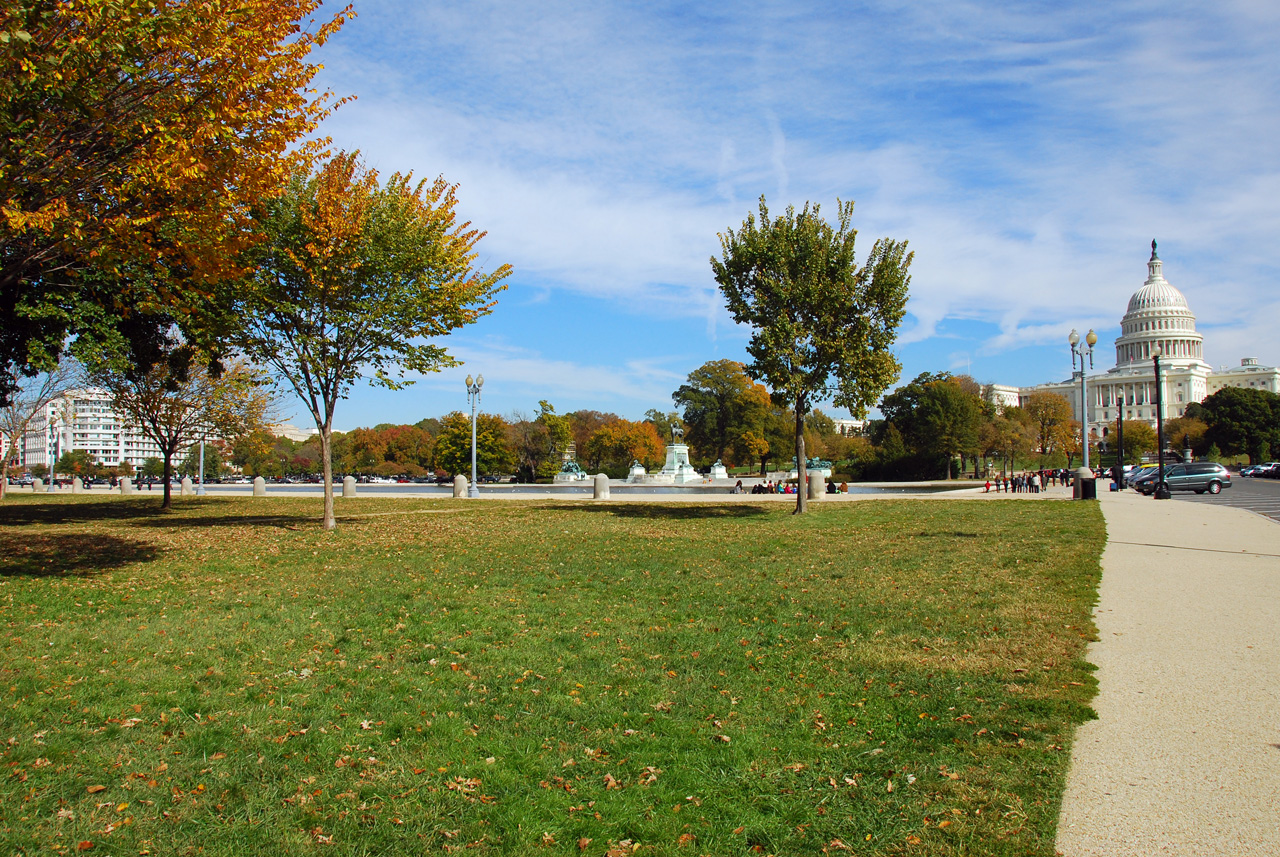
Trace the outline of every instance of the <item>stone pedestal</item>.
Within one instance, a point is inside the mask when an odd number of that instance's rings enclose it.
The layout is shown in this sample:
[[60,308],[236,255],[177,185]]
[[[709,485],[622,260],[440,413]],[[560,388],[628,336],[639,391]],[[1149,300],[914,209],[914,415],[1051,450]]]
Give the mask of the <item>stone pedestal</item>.
[[194,496],[193,482],[189,477],[184,477],[180,483],[180,496]]
[[357,495],[356,481],[354,477],[349,475],[343,478],[342,487],[342,496],[345,498],[355,498]]
[[459,474],[455,476],[453,484],[453,498],[460,499],[466,498],[467,495],[468,481],[464,475]]
[[120,492],[122,496],[128,496],[133,494],[134,490],[132,482],[129,477],[122,477],[119,482],[120,488]]
[[666,448],[666,461],[661,471],[652,478],[653,482],[659,484],[679,484],[700,481],[701,477],[692,466],[689,460],[689,447],[684,444],[669,444]]
[[266,497],[266,487],[265,478],[258,476],[253,479],[253,497]]
[[730,477],[727,472],[727,468],[718,460],[717,461],[710,470],[710,477],[713,479],[722,480],[726,480]]
[[814,469],[807,471],[807,483],[808,487],[807,498],[810,500],[821,500],[825,493],[825,480],[821,470]]
[[73,477],[71,483],[71,489],[73,494],[79,494],[83,489],[83,485],[82,480],[78,477]]
[[32,493],[45,493],[45,485],[42,479],[37,478],[32,481]]
[[637,462],[634,462],[629,471],[627,481],[630,483],[639,483],[645,481],[646,477],[646,469]]
[[593,493],[593,499],[602,500],[606,500],[610,499],[610,490],[609,479],[606,474],[601,473],[594,476]]

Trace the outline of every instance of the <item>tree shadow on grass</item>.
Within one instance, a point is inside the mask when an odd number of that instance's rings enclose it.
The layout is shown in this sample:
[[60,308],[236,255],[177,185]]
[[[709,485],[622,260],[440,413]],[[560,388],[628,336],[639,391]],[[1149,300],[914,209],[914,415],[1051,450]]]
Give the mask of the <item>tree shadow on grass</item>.
[[[159,515],[134,521],[131,525],[135,527],[157,529],[202,529],[216,527],[267,527],[286,530],[321,529],[322,517],[314,514],[306,515],[278,515],[252,515],[236,516],[224,515],[212,516],[206,515],[198,517]],[[337,517],[338,524],[355,523],[355,519],[348,521],[341,517]]]
[[155,560],[162,552],[155,546],[141,541],[100,534],[80,533],[28,535],[20,537],[0,535],[0,578],[25,577],[90,577],[131,564]]
[[226,526],[262,526],[286,529],[302,529],[311,526],[319,527],[321,517],[314,514],[230,515],[206,514],[227,501],[223,498],[206,498],[194,503],[190,498],[174,498],[174,506],[169,512],[162,511],[162,498],[156,497],[125,499],[102,497],[93,502],[57,500],[40,501],[17,504],[0,504],[0,527],[37,525],[50,526],[118,522],[138,527],[162,529],[203,528]]
[[134,500],[122,500],[103,497],[91,502],[56,499],[0,505],[0,526],[54,525],[79,524],[109,521],[125,521],[145,518],[161,514],[161,501],[159,497]]
[[724,519],[754,517],[774,511],[767,506],[744,503],[721,504],[695,504],[683,505],[644,502],[636,503],[597,505],[550,505],[538,507],[559,511],[599,513],[628,518],[688,520]]

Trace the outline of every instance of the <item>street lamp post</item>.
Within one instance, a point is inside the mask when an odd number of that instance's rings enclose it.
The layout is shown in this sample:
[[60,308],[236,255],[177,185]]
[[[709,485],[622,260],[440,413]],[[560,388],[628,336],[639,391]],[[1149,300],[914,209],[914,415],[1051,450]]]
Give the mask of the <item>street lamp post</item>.
[[1117,447],[1116,481],[1118,488],[1125,489],[1124,455],[1123,432],[1124,410],[1127,404],[1127,396],[1122,383],[1117,413]]
[[197,496],[204,496],[206,492],[205,487],[205,438],[203,434],[200,440],[199,467],[198,486],[196,492]]
[[1158,472],[1156,485],[1153,495],[1155,499],[1170,499],[1171,495],[1164,476],[1163,455],[1164,444],[1163,431],[1163,416],[1162,387],[1160,371],[1160,358],[1162,354],[1162,349],[1158,343],[1154,343],[1151,349],[1154,365],[1156,393],[1157,449]]
[[[1081,388],[1081,411],[1083,466],[1086,470],[1090,468],[1087,390],[1086,371],[1093,369],[1093,347],[1099,339],[1091,328],[1082,342],[1076,330],[1072,329],[1069,335],[1069,342],[1073,358],[1073,372],[1076,366],[1078,357],[1079,368],[1078,372]],[[1086,370],[1086,356],[1089,364]]]
[[483,376],[480,375],[473,380],[472,376],[468,375],[465,382],[471,407],[471,480],[468,491],[468,498],[476,498],[480,496],[477,483],[477,456],[476,427],[477,409],[483,384]]

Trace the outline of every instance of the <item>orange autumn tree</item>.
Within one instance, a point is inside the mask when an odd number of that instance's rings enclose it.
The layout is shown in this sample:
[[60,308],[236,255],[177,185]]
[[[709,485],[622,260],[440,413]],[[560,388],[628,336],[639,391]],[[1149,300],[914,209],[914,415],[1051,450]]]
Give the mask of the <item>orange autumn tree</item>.
[[325,142],[308,138],[335,103],[308,87],[319,66],[308,58],[352,13],[348,6],[321,23],[313,19],[321,0],[8,0],[0,6],[0,370],[54,361],[69,335],[84,335],[124,317],[153,314],[176,319],[191,342],[221,306],[224,290],[238,272],[235,261],[253,239],[247,204],[275,191],[295,165],[314,155]]
[[381,185],[376,171],[363,167],[356,154],[342,153],[327,161],[317,173],[297,172],[282,195],[266,203],[260,212],[260,227],[269,238],[251,257],[256,273],[238,308],[240,346],[259,364],[272,367],[297,393],[318,427],[324,476],[324,528],[334,529],[331,440],[333,416],[337,403],[360,377],[371,372],[370,382],[396,390],[414,382],[403,378],[405,370],[424,373],[459,364],[434,340],[489,313],[511,267],[503,264],[489,274],[475,270],[476,248],[484,233],[457,221],[455,187],[441,179],[414,183],[411,176],[396,173]]

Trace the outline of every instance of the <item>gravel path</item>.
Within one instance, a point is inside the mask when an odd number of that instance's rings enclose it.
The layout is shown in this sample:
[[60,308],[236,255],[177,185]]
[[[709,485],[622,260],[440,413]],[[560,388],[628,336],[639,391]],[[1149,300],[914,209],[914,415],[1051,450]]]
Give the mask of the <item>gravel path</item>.
[[1089,647],[1089,659],[1097,665],[1100,691],[1094,705],[1099,717],[1077,732],[1056,845],[1063,855],[1280,855],[1280,525],[1242,510],[1209,504],[1157,501],[1127,493],[1099,495],[1109,534],[1096,618],[1100,640]]

